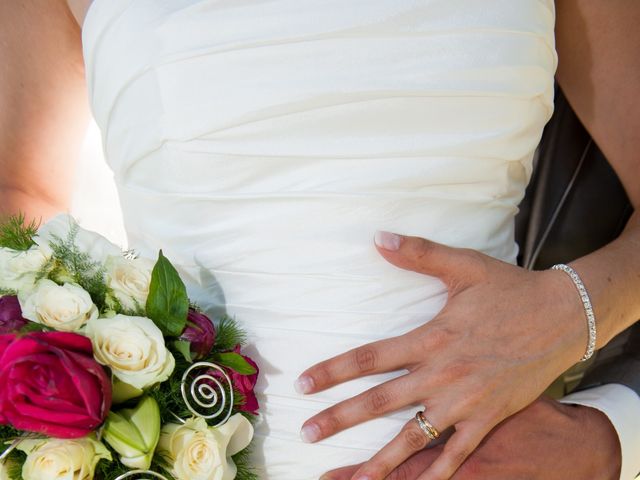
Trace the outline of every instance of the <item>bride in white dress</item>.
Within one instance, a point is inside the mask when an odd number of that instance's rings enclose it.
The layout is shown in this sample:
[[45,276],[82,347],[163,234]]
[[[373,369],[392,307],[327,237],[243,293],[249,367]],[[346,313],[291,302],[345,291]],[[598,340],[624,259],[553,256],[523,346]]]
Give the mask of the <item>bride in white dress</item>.
[[264,468],[261,479],[315,480],[328,468],[366,460],[388,442],[416,412],[412,407],[346,431],[313,446],[302,443],[298,432],[305,420],[322,409],[379,383],[387,377],[372,376],[305,398],[293,391],[294,379],[310,365],[360,345],[407,332],[436,315],[448,296],[440,281],[392,267],[376,252],[371,239],[380,228],[478,250],[512,263],[516,259],[513,220],[531,172],[533,153],[552,110],[555,67],[553,3],[536,0],[447,1],[371,0],[278,1],[94,0],[83,26],[84,52],[91,107],[102,132],[106,157],[115,174],[130,245],[150,256],[161,247],[187,276],[192,297],[205,308],[217,307],[213,275],[223,288],[226,307],[249,331],[253,353],[263,372],[258,388],[262,419],[256,430],[256,464]]
[[307,397],[296,392],[293,384],[301,372],[316,363],[361,345],[410,332],[435,316],[447,301],[447,290],[440,280],[391,266],[372,244],[375,231],[387,230],[472,249],[511,263],[515,262],[514,217],[532,171],[532,156],[553,109],[554,75],[557,63],[554,41],[554,5],[552,0],[323,0],[93,0],[81,30],[91,109],[102,132],[106,160],[114,171],[130,246],[151,257],[161,247],[186,277],[191,297],[212,314],[224,307],[248,329],[252,355],[262,368],[258,390],[262,416],[256,428],[255,464],[263,480],[312,480],[331,468],[366,461],[392,439],[414,415],[419,403],[354,427],[311,445],[300,440],[300,426],[316,413],[398,375],[393,373],[361,378]]

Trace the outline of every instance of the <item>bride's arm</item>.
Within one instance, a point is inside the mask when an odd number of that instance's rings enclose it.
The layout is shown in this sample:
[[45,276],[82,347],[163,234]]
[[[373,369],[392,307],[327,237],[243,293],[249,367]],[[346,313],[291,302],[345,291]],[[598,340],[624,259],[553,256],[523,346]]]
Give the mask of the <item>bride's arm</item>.
[[594,301],[602,342],[607,341],[640,318],[640,160],[640,54],[640,36],[637,31],[640,20],[640,7],[626,1],[595,2],[583,0],[562,0],[557,2],[558,15],[557,44],[560,59],[557,77],[572,107],[618,174],[634,207],[635,211],[621,237],[596,253],[584,257],[571,264],[579,271]]
[[45,218],[59,211],[68,209],[72,190],[74,164],[78,156],[89,116],[82,55],[80,28],[65,0],[0,1],[0,118],[0,214],[23,212],[30,218]]

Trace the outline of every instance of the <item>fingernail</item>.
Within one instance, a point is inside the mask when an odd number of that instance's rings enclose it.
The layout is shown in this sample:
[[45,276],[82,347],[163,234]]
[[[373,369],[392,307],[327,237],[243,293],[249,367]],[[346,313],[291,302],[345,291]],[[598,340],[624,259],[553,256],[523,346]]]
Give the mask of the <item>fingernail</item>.
[[298,394],[306,394],[312,391],[313,387],[313,378],[306,376],[300,376],[294,383],[294,388]]
[[393,251],[397,251],[400,247],[401,241],[401,237],[398,235],[390,232],[384,231],[376,231],[374,239],[376,245],[387,250]]
[[363,475],[365,476],[360,476],[356,477],[356,479],[354,480],[371,480],[371,477],[367,475]]
[[317,441],[320,437],[320,430],[318,426],[314,424],[308,424],[301,429],[301,437],[304,443],[313,443]]

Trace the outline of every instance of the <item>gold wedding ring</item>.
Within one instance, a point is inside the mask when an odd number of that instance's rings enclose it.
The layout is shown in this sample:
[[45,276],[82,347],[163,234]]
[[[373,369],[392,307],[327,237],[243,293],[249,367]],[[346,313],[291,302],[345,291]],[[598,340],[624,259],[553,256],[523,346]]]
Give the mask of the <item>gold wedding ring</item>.
[[439,431],[425,418],[423,410],[416,413],[415,419],[418,424],[420,428],[424,433],[430,440],[436,440],[440,435]]

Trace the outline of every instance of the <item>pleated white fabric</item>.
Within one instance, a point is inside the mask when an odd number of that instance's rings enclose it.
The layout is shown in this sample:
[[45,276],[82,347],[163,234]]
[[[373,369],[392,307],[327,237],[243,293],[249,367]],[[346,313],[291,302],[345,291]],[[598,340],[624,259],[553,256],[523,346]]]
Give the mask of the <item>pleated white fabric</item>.
[[262,412],[254,458],[263,479],[312,480],[330,468],[363,461],[391,439],[416,410],[412,408],[362,425],[313,446],[301,443],[298,432],[304,420],[324,408],[395,375],[381,375],[352,382],[306,399],[294,393],[293,383],[298,374],[313,363],[371,341],[407,332],[435,316],[446,300],[446,291],[438,280],[394,268],[377,255],[372,239],[377,228],[421,236],[452,245],[474,248],[507,261],[514,261],[513,218],[531,172],[532,155],[553,107],[553,77],[556,65],[553,0],[130,0],[94,0],[83,30],[88,83],[94,114],[102,131],[106,156],[116,176],[130,245],[148,256],[162,248],[187,277],[191,296],[212,312],[222,300],[219,283],[229,312],[249,330],[252,354],[263,368],[259,388]]

